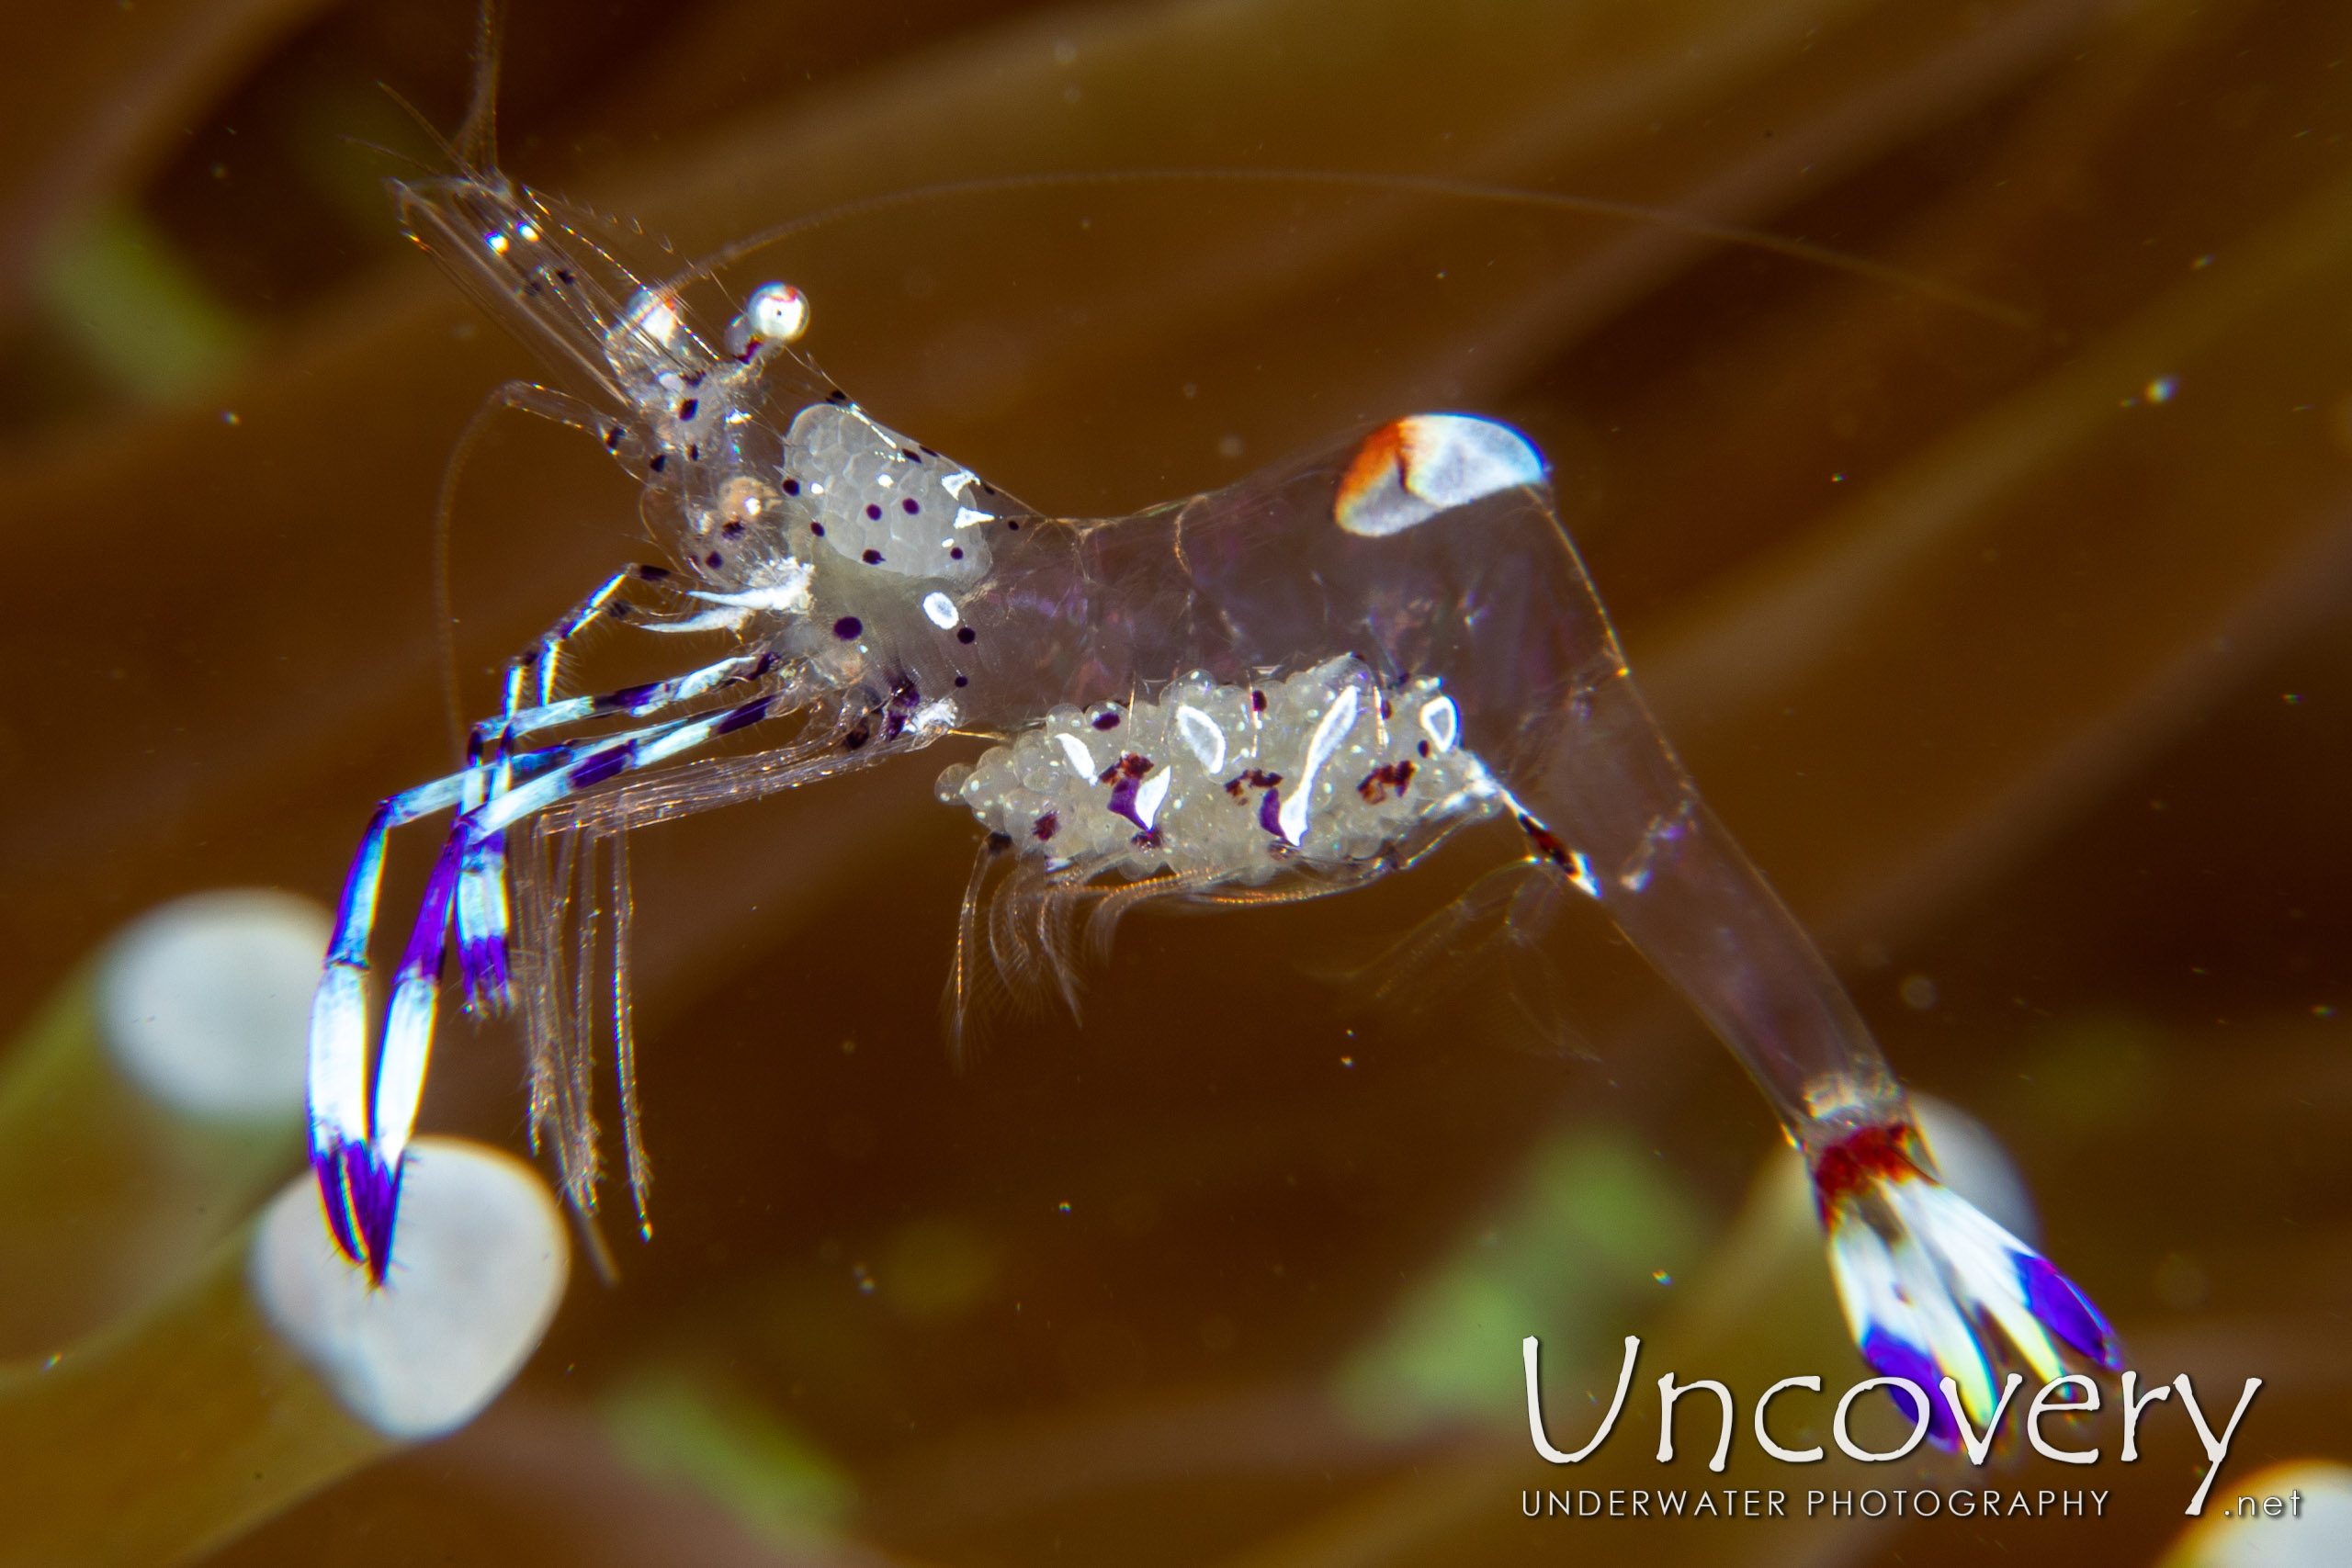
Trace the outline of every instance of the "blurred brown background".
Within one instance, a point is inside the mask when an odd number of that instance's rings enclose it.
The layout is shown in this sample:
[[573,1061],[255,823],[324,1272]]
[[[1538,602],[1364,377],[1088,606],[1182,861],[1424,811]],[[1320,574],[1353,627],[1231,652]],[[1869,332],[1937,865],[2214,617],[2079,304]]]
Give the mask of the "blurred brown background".
[[[845,6],[517,2],[509,22],[502,147],[516,176],[639,219],[686,255],[830,203],[943,181],[1045,171],[1193,168],[1426,174],[1652,205],[1802,239],[1928,277],[1997,309],[1642,223],[1351,186],[1204,181],[954,194],[820,228],[742,264],[811,292],[814,355],[869,408],[1047,510],[1107,514],[1227,480],[1299,445],[1418,407],[1464,407],[1516,421],[1553,457],[1566,515],[1665,722],[1714,803],[1829,950],[1907,1079],[1985,1122],[2026,1173],[2053,1255],[2114,1315],[2150,1378],[2269,1379],[2224,1473],[2344,1448],[2352,1256],[2352,840],[2343,811],[2352,757],[2352,12],[2313,0],[1634,0]],[[1683,1374],[1857,1376],[1810,1241],[1758,1297],[1736,1215],[1775,1131],[1735,1066],[1603,930],[1572,920],[1555,940],[1563,1011],[1593,1059],[1538,1054],[1486,974],[1416,1010],[1358,1010],[1320,975],[1370,960],[1499,847],[1483,840],[1419,879],[1313,908],[1131,923],[1073,1022],[1012,1019],[962,1074],[939,1051],[933,1006],[975,829],[929,798],[936,757],[639,838],[641,999],[657,1232],[610,1289],[585,1276],[520,1385],[473,1429],[361,1476],[221,1554],[220,1562],[1448,1563],[1516,1561],[2153,1562],[2177,1529],[2199,1457],[2173,1415],[2139,1465],[2017,1483],[2113,1487],[2105,1520],[1597,1528],[1517,1516],[1521,1487],[1561,1486],[1513,1427],[1519,1335],[1604,1378],[1627,1331],[1691,1348]],[[5,638],[16,696],[0,714],[0,899],[13,1021],[113,926],[173,893],[261,882],[330,897],[370,803],[447,761],[428,602],[430,510],[447,453],[487,389],[533,367],[397,236],[379,182],[435,155],[379,81],[446,128],[463,109],[470,6],[289,0],[51,1],[17,15],[0,121],[0,500],[19,585]],[[498,661],[642,543],[627,479],[571,435],[514,419],[480,449],[460,491],[454,566],[466,704],[487,707]],[[444,1043],[426,1123],[520,1146],[519,1055],[504,1031],[458,1024]],[[1618,1437],[1617,1485],[1705,1483],[1693,1458],[1659,1472],[1638,1400]],[[1748,1485],[1822,1484],[1743,1454]]]

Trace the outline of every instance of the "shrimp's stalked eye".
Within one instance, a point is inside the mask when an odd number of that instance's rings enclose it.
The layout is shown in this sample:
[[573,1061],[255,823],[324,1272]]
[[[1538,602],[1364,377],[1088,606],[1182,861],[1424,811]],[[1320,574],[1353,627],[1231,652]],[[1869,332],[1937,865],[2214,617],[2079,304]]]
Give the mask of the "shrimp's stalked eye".
[[810,306],[806,293],[787,283],[774,280],[754,289],[745,303],[742,312],[729,321],[723,339],[728,354],[738,358],[746,358],[764,344],[794,343],[807,333],[810,320]]
[[1341,530],[1367,538],[1398,534],[1445,511],[1515,487],[1543,483],[1545,471],[1540,454],[1520,433],[1498,422],[1465,415],[1421,414],[1394,421],[1368,434],[1341,476],[1333,513]]

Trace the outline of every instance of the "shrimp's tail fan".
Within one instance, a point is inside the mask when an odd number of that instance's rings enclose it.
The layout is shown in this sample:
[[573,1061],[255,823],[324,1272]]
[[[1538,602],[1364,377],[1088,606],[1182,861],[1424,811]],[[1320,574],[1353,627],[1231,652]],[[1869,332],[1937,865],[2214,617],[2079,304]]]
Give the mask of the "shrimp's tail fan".
[[1996,1399],[1996,1367],[2018,1358],[2046,1382],[2064,1374],[2069,1353],[2103,1370],[2117,1371],[2123,1364],[2120,1340],[2088,1297],[2045,1258],[1939,1180],[1916,1129],[1907,1121],[1862,1126],[1807,1151],[1835,1284],[1851,1332],[1865,1360],[1882,1376],[1907,1380],[1928,1399],[1929,1439],[1949,1450],[1962,1438],[1946,1379],[1979,1429],[1995,1423],[2006,1399]]

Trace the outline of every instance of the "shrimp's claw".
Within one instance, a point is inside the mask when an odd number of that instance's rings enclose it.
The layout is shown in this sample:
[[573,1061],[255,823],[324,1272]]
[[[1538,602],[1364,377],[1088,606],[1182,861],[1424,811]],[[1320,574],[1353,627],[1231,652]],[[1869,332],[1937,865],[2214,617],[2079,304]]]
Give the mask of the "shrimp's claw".
[[1973,1421],[1990,1425],[1998,1416],[1996,1387],[1996,1335],[2045,1382],[2063,1376],[2066,1349],[2109,1371],[2121,1368],[2123,1353],[2116,1333],[2086,1296],[2046,1259],[1937,1179],[1916,1129],[1906,1121],[1867,1124],[1807,1151],[1834,1280],[1850,1330],[1865,1359],[1882,1375],[1909,1380],[1929,1399],[1929,1439],[1950,1450],[1960,1438],[1956,1414],[1935,1393],[1941,1380],[1951,1379]]

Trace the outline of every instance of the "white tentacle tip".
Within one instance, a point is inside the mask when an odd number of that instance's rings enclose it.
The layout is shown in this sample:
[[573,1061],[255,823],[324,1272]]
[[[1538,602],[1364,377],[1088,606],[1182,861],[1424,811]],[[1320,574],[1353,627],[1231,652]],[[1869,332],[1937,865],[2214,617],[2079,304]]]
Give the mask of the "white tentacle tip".
[[265,1211],[247,1258],[247,1280],[254,1300],[277,1332],[313,1368],[354,1416],[389,1438],[411,1441],[447,1433],[468,1423],[506,1387],[538,1345],[564,1292],[571,1265],[565,1225],[552,1194],[531,1168],[502,1152],[458,1140],[425,1136],[409,1149],[402,1181],[401,1220],[386,1287],[378,1290],[338,1252],[322,1216],[317,1183],[307,1174],[289,1184]]
[[116,1066],[153,1099],[186,1115],[243,1121],[293,1119],[302,1112],[312,993],[332,926],[327,911],[308,898],[268,890],[241,889],[198,894],[163,905],[132,922],[114,939],[97,974],[96,1003],[100,1036]]

